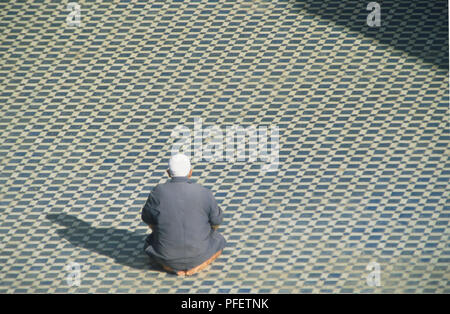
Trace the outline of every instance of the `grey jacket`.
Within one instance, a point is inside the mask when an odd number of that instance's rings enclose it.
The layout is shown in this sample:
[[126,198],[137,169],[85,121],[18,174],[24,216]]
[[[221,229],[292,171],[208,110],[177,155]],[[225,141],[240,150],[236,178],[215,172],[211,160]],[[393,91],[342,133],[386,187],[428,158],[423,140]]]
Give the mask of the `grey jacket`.
[[152,234],[147,238],[144,248],[145,252],[156,261],[177,270],[186,270],[198,266],[217,252],[225,247],[226,242],[223,236],[211,228],[212,225],[219,225],[223,218],[223,213],[210,190],[190,180],[186,177],[174,177],[165,183],[155,187],[150,194],[142,210],[142,220],[149,225],[154,225]]

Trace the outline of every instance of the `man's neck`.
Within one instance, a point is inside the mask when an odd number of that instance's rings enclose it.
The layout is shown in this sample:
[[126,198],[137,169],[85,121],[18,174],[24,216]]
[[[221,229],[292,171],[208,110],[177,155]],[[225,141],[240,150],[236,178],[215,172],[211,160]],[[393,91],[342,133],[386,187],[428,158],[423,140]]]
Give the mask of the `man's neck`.
[[190,179],[186,176],[182,177],[180,176],[174,176],[170,178],[172,179],[171,180],[174,182],[185,182],[189,180]]

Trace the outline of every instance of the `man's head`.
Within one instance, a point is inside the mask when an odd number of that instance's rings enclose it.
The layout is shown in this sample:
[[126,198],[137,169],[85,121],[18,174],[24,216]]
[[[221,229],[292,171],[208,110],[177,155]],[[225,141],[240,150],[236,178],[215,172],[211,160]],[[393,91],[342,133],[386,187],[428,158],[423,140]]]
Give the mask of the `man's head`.
[[192,174],[192,170],[190,162],[189,157],[181,153],[177,153],[179,154],[172,155],[172,156],[169,161],[169,167],[168,171],[167,171],[170,177],[186,177],[190,178]]

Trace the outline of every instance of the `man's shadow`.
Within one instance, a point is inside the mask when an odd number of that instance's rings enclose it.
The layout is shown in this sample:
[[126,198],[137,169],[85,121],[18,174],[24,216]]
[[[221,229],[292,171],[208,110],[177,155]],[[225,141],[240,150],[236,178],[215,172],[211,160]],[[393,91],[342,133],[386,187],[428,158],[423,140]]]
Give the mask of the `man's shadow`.
[[46,217],[52,222],[65,227],[56,231],[60,237],[68,240],[72,245],[86,249],[111,258],[117,263],[137,269],[144,270],[165,271],[156,263],[152,262],[143,250],[144,242],[146,235],[142,233],[108,227],[103,228],[94,226],[74,216],[64,213],[58,214],[48,214]]

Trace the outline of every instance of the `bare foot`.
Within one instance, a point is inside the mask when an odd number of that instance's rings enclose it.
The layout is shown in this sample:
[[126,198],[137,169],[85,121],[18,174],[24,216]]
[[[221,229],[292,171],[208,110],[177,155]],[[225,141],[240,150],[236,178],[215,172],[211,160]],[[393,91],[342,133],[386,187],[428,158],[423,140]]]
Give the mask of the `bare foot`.
[[184,271],[178,271],[177,274],[177,276],[185,276],[186,274],[186,272]]
[[168,271],[166,272],[174,273],[178,276],[182,276],[186,275],[186,272],[184,271],[176,271],[169,267],[165,265],[163,265],[164,270]]

